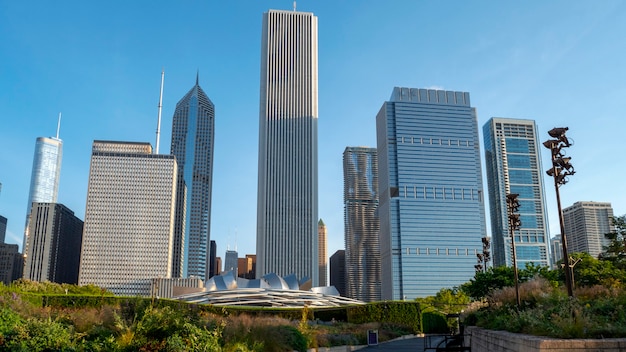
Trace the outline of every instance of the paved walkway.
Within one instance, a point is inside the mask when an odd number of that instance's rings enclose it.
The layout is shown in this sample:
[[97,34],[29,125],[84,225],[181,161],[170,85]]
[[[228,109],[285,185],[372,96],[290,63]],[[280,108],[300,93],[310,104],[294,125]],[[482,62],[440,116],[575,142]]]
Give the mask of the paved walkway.
[[423,352],[424,350],[424,337],[413,337],[411,338],[398,339],[392,341],[384,342],[374,346],[369,346],[362,349],[359,351],[382,351],[403,352],[407,351],[416,352],[414,351]]

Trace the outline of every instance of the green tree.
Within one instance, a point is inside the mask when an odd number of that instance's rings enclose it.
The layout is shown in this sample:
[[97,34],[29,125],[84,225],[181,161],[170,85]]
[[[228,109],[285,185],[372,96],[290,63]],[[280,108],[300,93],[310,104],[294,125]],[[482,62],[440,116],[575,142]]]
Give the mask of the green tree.
[[512,267],[504,266],[500,266],[496,267],[491,267],[485,272],[477,272],[474,278],[470,279],[470,281],[460,286],[460,289],[469,296],[474,299],[481,299],[487,296],[491,291],[505,287],[514,286],[514,271]]
[[611,243],[606,247],[604,252],[600,255],[600,259],[612,262],[617,269],[626,270],[626,215],[618,217],[613,217],[612,222],[616,231],[605,234],[605,236]]
[[[593,257],[587,253],[572,253],[570,256],[576,264],[573,269],[574,279],[574,284],[576,287],[600,285],[609,286],[619,286],[626,281],[626,271],[616,268],[611,260],[600,260]],[[560,269],[559,275],[562,280],[564,280],[564,271]]]

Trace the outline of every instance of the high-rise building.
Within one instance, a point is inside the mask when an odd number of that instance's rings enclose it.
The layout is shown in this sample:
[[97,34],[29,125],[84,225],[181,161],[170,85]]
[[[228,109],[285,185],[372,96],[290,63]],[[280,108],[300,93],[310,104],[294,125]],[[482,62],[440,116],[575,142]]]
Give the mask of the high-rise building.
[[219,275],[219,272],[216,272],[216,262],[217,252],[216,241],[212,240],[210,240],[210,262],[209,273],[208,277],[210,278],[216,275]]
[[257,279],[270,272],[283,276],[294,274],[301,278],[310,278],[314,287],[319,281],[317,224],[318,218],[318,161],[317,138],[318,100],[317,17],[311,13],[270,10],[263,15],[261,51],[261,79],[257,225]]
[[257,258],[256,254],[246,254],[246,256],[245,257],[250,259],[251,261],[252,268],[251,269],[251,273],[249,274],[249,278],[251,279],[255,279],[256,275],[256,272]]
[[381,265],[381,299],[386,300],[412,299],[436,294],[442,288],[454,287],[466,282],[475,275],[476,254],[483,250],[481,238],[486,236],[486,230],[477,121],[475,109],[470,105],[469,93],[428,89],[396,88],[392,92],[391,99],[383,104],[377,116],[377,143],[379,174],[379,202]]
[[[31,176],[29,194],[27,205],[25,226],[27,226],[31,207],[33,202],[56,203],[58,198],[58,190],[59,186],[62,157],[62,140],[58,138],[58,128],[57,131],[57,136],[48,138],[44,137],[38,137],[36,141]],[[28,241],[28,229],[25,227],[24,237],[22,250],[25,252]]]
[[325,224],[322,219],[319,219],[318,224],[318,255],[319,277],[319,286],[326,286],[328,281],[327,278],[328,263],[327,260],[327,228]]
[[603,235],[616,231],[611,221],[614,215],[611,203],[607,202],[580,201],[575,203],[571,206],[563,209],[563,218],[568,250],[569,253],[580,252],[586,252],[596,259],[605,249],[611,242]]
[[245,257],[239,258],[238,259],[237,272],[238,270],[238,277],[244,278],[247,279],[254,279],[252,266],[253,266],[252,258],[247,255]]
[[78,279],[83,228],[83,221],[76,217],[73,211],[61,204],[55,203],[46,203],[34,202],[32,207],[28,227],[29,231],[28,236],[29,243],[24,247],[28,249],[24,253],[25,263],[23,275],[25,279],[36,281],[47,281],[59,283],[78,284]]
[[550,246],[551,256],[550,254],[551,268],[554,269],[561,269],[557,267],[557,263],[562,259],[563,255],[563,251],[561,239],[561,235],[560,234],[553,236],[550,240]]
[[518,198],[520,205],[519,210],[521,225],[515,234],[515,241],[517,268],[523,268],[528,262],[543,266],[549,266],[548,247],[549,236],[543,177],[544,171],[541,164],[540,147],[536,125],[533,120],[504,118],[491,118],[483,127],[483,131],[491,221],[493,262],[495,266],[507,265],[512,267],[512,250],[506,199],[506,194],[519,194]]
[[222,258],[220,257],[216,257],[216,275],[218,275],[222,273]]
[[19,252],[19,248],[17,244],[12,244],[0,243],[0,281],[5,285],[9,285],[13,281],[22,277],[23,257]]
[[358,147],[347,147],[343,154],[344,192],[344,225],[345,233],[346,293],[347,297],[369,302],[381,300],[381,263],[379,241],[380,222],[377,214],[378,204],[378,160],[376,148]]
[[234,276],[237,277],[238,275],[238,252],[234,250],[227,250],[225,254],[224,269],[225,272],[232,271]]
[[337,289],[341,296],[346,296],[346,287],[345,264],[345,250],[337,250],[330,258],[330,285],[335,287]]
[[186,95],[177,103],[173,117],[171,148],[171,154],[175,155],[178,165],[177,197],[174,250],[173,277],[179,277],[185,275],[185,265],[187,276],[198,277],[206,281],[210,276],[210,228],[213,160],[214,142],[214,124],[215,110],[214,105],[199,85],[197,76],[196,83]]
[[8,222],[7,218],[0,215],[0,244],[3,243],[5,243],[6,235],[7,224]]
[[177,171],[176,158],[172,155],[153,154],[150,143],[130,142],[94,141],[92,149],[79,276],[79,285],[92,284],[105,288],[116,294],[131,295],[150,295],[151,279],[160,277],[167,278],[172,276],[174,236],[174,221]]

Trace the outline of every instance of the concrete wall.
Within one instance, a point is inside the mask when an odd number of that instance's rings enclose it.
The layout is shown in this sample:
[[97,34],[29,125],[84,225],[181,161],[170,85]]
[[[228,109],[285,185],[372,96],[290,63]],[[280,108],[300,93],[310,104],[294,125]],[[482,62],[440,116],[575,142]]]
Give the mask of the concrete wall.
[[466,327],[466,344],[471,344],[471,352],[578,352],[594,352],[598,351],[607,352],[626,352],[626,338],[602,339],[558,339],[511,333],[510,332],[489,330],[476,327]]

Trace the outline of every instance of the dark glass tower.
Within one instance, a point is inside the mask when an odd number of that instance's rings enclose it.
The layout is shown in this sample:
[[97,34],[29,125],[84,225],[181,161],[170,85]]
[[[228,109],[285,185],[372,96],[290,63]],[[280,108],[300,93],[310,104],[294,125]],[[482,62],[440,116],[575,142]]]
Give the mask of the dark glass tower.
[[209,255],[212,178],[214,142],[214,120],[215,112],[214,105],[199,85],[197,77],[196,83],[186,95],[177,103],[173,118],[171,149],[171,154],[175,155],[178,165],[178,174],[175,225],[174,256],[172,276],[177,277],[183,276],[186,262],[186,275],[198,277],[204,280],[209,279],[210,261]]
[[346,266],[346,293],[348,297],[365,301],[379,301],[381,297],[381,291],[379,234],[380,224],[377,213],[378,203],[378,160],[376,148],[358,147],[346,147],[343,156],[344,184],[345,256]]

